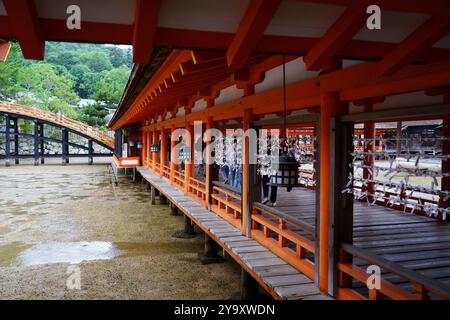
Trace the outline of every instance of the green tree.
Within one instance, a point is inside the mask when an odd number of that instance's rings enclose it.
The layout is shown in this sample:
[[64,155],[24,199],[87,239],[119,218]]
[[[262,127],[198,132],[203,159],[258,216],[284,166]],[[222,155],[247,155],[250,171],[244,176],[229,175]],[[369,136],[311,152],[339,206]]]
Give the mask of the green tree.
[[106,53],[101,51],[94,51],[90,52],[87,52],[82,54],[80,58],[82,63],[84,64],[91,70],[98,73],[104,71],[108,71],[112,69],[113,68],[111,62],[110,62]]
[[105,117],[109,114],[108,110],[107,110],[106,106],[97,103],[97,104],[88,105],[81,108],[80,111],[79,119],[85,123],[91,126],[97,127],[98,128],[105,127],[106,125]]
[[21,89],[20,91],[22,99],[35,106],[46,106],[51,104],[54,99],[63,101],[68,105],[74,104],[78,102],[79,98],[76,93],[72,90],[74,84],[66,70],[62,75],[58,75],[56,69],[53,65],[45,63],[36,63],[20,69],[17,75],[17,86]]
[[17,92],[16,81],[16,76],[19,70],[23,64],[23,59],[21,55],[19,46],[15,43],[13,43],[11,48],[6,62],[0,62],[0,99],[10,99],[14,98]]
[[123,67],[114,69],[110,71],[102,73],[99,80],[96,84],[95,90],[92,96],[95,100],[100,101],[106,103],[110,107],[114,109],[120,100],[125,86],[127,82],[129,75],[129,69],[123,66]]

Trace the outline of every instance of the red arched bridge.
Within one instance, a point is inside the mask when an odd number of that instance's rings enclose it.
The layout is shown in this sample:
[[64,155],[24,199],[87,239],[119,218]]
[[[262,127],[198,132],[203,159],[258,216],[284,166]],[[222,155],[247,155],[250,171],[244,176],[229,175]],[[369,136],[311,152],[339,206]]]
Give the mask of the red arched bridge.
[[114,148],[114,138],[103,132],[81,122],[48,111],[26,107],[21,105],[5,103],[0,103],[0,159],[5,159],[5,163],[8,167],[12,158],[18,165],[19,159],[34,158],[36,166],[39,162],[39,158],[42,164],[45,158],[61,158],[64,165],[69,162],[69,158],[80,157],[87,157],[91,165],[94,157],[100,157],[111,156]]

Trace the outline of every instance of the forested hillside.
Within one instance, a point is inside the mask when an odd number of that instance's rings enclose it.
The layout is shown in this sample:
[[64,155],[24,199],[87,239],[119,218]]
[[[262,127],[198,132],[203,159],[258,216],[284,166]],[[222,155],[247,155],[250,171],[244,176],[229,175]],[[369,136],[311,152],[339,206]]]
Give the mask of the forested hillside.
[[[114,109],[119,101],[129,76],[132,67],[131,48],[104,45],[49,42],[46,45],[45,61],[34,61],[24,60],[18,45],[13,43],[7,62],[0,62],[0,101],[8,101],[60,113],[64,115],[84,122],[97,127],[104,128],[105,124],[104,118],[108,113],[108,109]],[[80,99],[90,99],[95,100],[93,104],[80,107]]]

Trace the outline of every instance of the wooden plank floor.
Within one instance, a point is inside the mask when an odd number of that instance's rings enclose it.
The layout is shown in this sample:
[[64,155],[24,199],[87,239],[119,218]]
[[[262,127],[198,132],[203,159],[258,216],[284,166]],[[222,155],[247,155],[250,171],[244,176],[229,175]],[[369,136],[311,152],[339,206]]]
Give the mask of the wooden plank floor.
[[[441,282],[450,285],[450,224],[426,217],[403,212],[380,206],[368,206],[365,202],[355,201],[354,206],[354,245],[362,248],[424,275]],[[277,209],[309,223],[315,226],[315,192],[302,188],[297,188],[288,193],[283,189],[279,190]],[[401,278],[391,274],[384,274],[383,278],[406,288],[412,288]],[[361,261],[355,260],[356,264],[364,267],[365,263]]]
[[241,232],[225,220],[213,213],[207,210],[201,205],[176,187],[169,184],[167,178],[161,178],[153,173],[145,167],[137,167],[137,170],[145,180],[155,187],[182,211],[192,219],[202,230],[210,235],[218,244],[222,246],[227,253],[248,272],[269,292],[277,299],[330,299],[329,297],[321,294],[318,289],[311,280],[294,268],[279,258],[269,250],[264,247],[257,242],[241,235]]

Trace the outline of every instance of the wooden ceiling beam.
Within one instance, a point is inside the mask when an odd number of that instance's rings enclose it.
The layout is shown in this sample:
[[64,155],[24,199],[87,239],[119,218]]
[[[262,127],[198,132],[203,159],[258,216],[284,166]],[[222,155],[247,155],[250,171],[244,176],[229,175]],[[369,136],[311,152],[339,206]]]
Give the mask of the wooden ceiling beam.
[[380,73],[383,75],[389,75],[394,73],[402,67],[414,59],[419,57],[435,43],[450,32],[450,19],[443,17],[432,17],[421,26],[393,50],[383,58],[383,60],[379,62],[380,68]]
[[4,0],[3,3],[8,15],[7,19],[15,34],[14,35],[18,41],[23,54],[26,59],[43,60],[44,54],[45,43],[38,17],[36,8],[33,0]]
[[132,42],[133,44],[133,62],[139,64],[146,64],[150,63],[153,48],[153,44],[157,28],[157,25],[161,1],[159,0],[137,0],[136,5],[133,38]]
[[241,21],[237,31],[227,51],[227,56],[228,66],[233,69],[237,69],[243,67],[251,53],[262,36],[277,10],[282,0],[250,0],[250,3]]
[[345,10],[345,11],[329,29],[325,34],[312,48],[304,58],[307,70],[312,70],[317,71],[322,70],[323,66],[333,59],[337,54],[362,28],[366,22],[366,9],[367,5],[366,1],[356,1],[356,2]]

